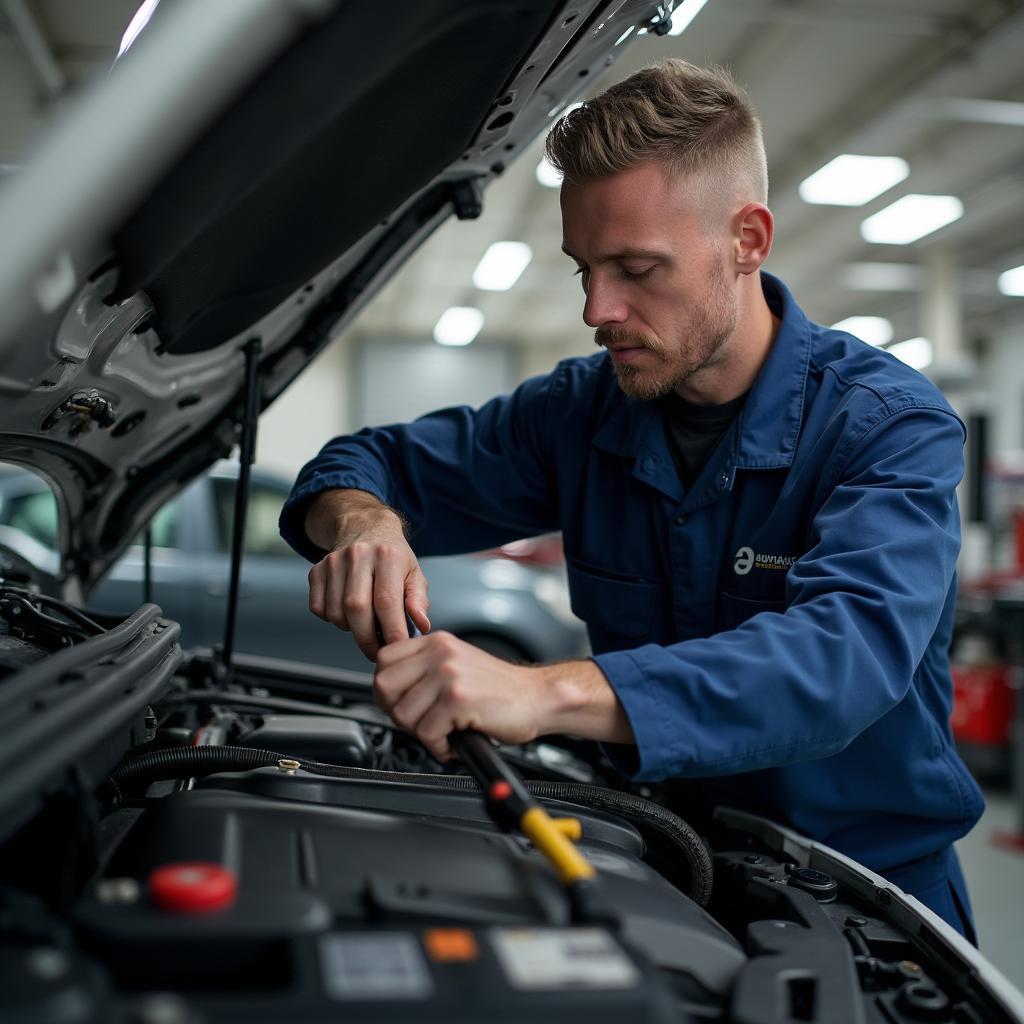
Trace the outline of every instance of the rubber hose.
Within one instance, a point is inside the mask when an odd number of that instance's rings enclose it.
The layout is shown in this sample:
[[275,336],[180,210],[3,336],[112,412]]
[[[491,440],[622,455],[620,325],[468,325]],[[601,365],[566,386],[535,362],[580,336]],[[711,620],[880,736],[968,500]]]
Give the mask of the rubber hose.
[[[710,898],[712,886],[712,866],[709,854],[698,834],[682,818],[658,804],[635,795],[588,784],[525,780],[526,787],[535,797],[560,800],[616,814],[668,841],[676,852],[682,853],[686,895],[703,907]],[[238,745],[167,748],[147,753],[123,762],[111,774],[110,781],[119,791],[123,783],[212,774],[227,771],[241,771],[276,765],[288,755]],[[304,770],[319,775],[357,780],[417,783],[458,791],[479,790],[475,780],[468,776],[393,772],[327,764],[294,757]],[[680,865],[674,863],[668,868],[677,870]]]

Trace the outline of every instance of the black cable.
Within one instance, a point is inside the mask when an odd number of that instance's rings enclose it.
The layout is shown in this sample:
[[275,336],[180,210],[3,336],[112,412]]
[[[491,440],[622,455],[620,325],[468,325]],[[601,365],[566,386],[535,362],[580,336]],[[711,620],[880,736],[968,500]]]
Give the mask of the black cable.
[[407,731],[393,722],[368,714],[296,699],[267,696],[261,697],[216,689],[206,689],[169,695],[162,703],[173,704],[211,703],[227,707],[234,706],[245,708],[264,708],[297,712],[306,712],[355,721],[370,726],[376,726],[398,732]]
[[[711,895],[712,866],[709,854],[698,834],[679,816],[655,803],[634,795],[587,784],[527,780],[525,786],[537,798],[561,800],[616,814],[668,842],[675,853],[682,854],[686,894],[699,905],[706,905]],[[275,765],[289,755],[254,748],[225,746],[162,749],[137,756],[120,764],[109,778],[118,794],[127,782],[148,782],[185,775],[200,776],[227,771],[242,771]],[[476,782],[468,776],[401,773],[326,764],[294,757],[303,769],[313,774],[364,781],[402,782],[428,785],[443,789],[464,791],[479,790]]]
[[[369,727],[381,728],[389,733],[408,736],[413,742],[418,743],[413,734],[385,717],[292,698],[260,697],[215,689],[186,691],[171,695],[162,703],[179,705],[207,702],[230,708],[254,709],[261,708],[302,713],[318,714],[356,722]],[[503,749],[502,756],[516,768],[535,776],[540,775],[552,781],[579,781],[565,772]]]
[[95,635],[100,635],[108,631],[104,627],[82,612],[75,608],[47,595],[32,595],[43,604],[54,608],[83,628],[89,630]]
[[5,601],[17,606],[5,615],[8,621],[15,622],[24,633],[40,638],[45,636],[48,630],[63,642],[69,637],[79,641],[87,639],[89,632],[66,620],[54,617],[41,610],[32,600],[16,592],[8,592],[4,595]]
[[[0,589],[0,593],[17,602],[22,606],[27,608],[44,623],[52,627],[67,627],[69,623],[77,626],[88,634],[100,635],[106,632],[104,628],[80,611],[58,599],[21,588],[7,585]],[[41,610],[40,605],[44,605],[64,616],[63,620],[54,618]]]

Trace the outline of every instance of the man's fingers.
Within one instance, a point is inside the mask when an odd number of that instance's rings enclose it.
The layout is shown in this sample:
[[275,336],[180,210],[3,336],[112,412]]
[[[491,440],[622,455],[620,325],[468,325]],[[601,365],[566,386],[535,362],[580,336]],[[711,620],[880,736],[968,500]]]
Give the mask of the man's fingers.
[[421,676],[406,688],[403,694],[390,708],[388,712],[391,718],[399,725],[411,732],[416,733],[418,724],[435,703],[438,697],[437,687],[430,685],[430,681]]
[[419,631],[425,634],[430,632],[431,626],[427,613],[429,606],[428,590],[430,586],[418,565],[407,577],[405,583],[405,608]]
[[309,609],[311,613],[321,619],[327,621],[326,600],[326,571],[321,561],[311,568],[308,575],[309,589]]
[[324,577],[324,592],[325,620],[340,628],[347,630],[349,626],[343,610],[343,598],[346,578],[344,565],[339,552],[332,552],[320,564]]
[[345,581],[344,567],[338,552],[332,552],[312,567],[308,575],[309,587],[309,608],[314,615],[342,629],[348,629],[342,605],[342,598]]
[[375,554],[374,564],[375,572],[373,586],[373,604],[380,627],[385,644],[396,643],[409,637],[404,604],[404,566],[399,565],[399,552],[390,547],[381,546]]
[[344,587],[341,603],[342,614],[362,653],[371,661],[375,660],[378,650],[375,619],[373,609],[373,566],[354,545],[344,551],[345,573]]
[[479,728],[480,716],[475,712],[464,708],[460,709],[453,708],[449,702],[439,699],[433,703],[419,721],[415,731],[417,737],[437,760],[442,761],[450,760],[455,756],[448,742],[448,736],[455,729]]
[[[391,716],[394,709],[412,689],[422,682],[429,673],[430,665],[429,657],[422,649],[422,641],[414,639],[383,648],[379,656],[374,677],[374,695],[378,705]],[[425,695],[416,706],[429,706],[435,699],[437,688],[428,686],[429,700]],[[405,720],[398,723],[406,726]]]

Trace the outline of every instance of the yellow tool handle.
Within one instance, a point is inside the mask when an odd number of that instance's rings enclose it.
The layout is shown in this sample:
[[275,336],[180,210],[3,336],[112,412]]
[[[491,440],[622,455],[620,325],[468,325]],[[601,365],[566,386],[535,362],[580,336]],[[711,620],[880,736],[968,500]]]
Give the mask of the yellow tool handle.
[[520,823],[521,830],[541,853],[548,858],[563,883],[568,885],[595,877],[596,872],[593,867],[573,845],[559,824],[540,806],[535,806],[528,809],[522,816]]

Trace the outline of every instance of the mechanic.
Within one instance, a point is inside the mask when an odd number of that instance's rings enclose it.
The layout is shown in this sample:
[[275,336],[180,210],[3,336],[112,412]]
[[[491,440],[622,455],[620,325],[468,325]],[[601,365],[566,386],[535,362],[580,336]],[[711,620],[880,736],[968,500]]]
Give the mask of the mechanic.
[[[981,794],[953,749],[948,723],[952,692],[948,660],[960,526],[955,490],[962,473],[963,424],[934,386],[898,360],[846,334],[811,323],[779,280],[761,271],[774,237],[761,128],[748,99],[726,72],[671,59],[632,76],[557,121],[546,140],[548,160],[562,172],[563,248],[582,278],[584,319],[604,352],[568,360],[476,410],[459,408],[333,440],[302,470],[282,515],[282,535],[310,561],[310,611],[352,633],[375,666],[375,693],[382,707],[441,760],[450,757],[446,735],[470,726],[510,744],[560,732],[601,741],[618,769],[633,780],[690,779],[709,804],[727,804],[778,820],[845,853],[908,891],[973,940],[968,895],[952,843],[971,829],[983,807]],[[429,633],[427,584],[416,557],[480,550],[559,528],[563,534],[573,608],[587,624],[593,658],[537,667],[505,663],[445,633]],[[409,639],[406,612],[424,635]],[[387,646],[377,650],[375,615]]]

